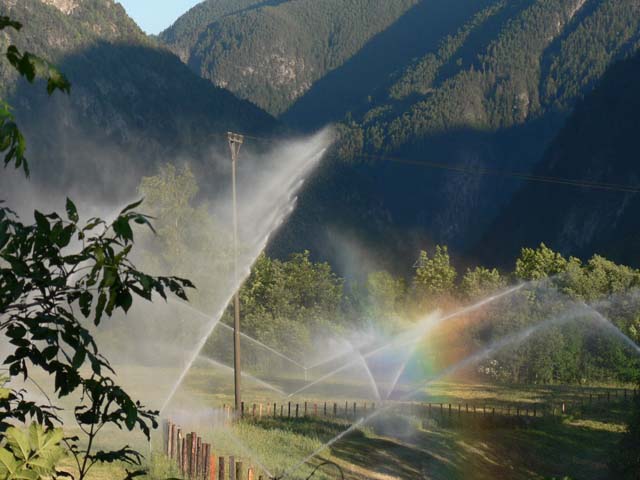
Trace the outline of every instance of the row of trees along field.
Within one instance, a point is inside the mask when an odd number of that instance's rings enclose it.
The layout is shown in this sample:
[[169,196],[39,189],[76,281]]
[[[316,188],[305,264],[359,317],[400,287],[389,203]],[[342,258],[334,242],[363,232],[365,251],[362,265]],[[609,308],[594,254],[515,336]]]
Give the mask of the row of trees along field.
[[[448,311],[473,303],[510,285],[531,281],[541,281],[540,286],[504,300],[494,309],[483,309],[486,319],[465,330],[470,345],[479,347],[515,331],[544,321],[552,313],[559,314],[563,308],[583,302],[593,304],[623,332],[636,342],[640,342],[640,319],[635,292],[640,285],[640,271],[614,263],[596,254],[587,261],[565,257],[542,244],[536,248],[523,248],[511,272],[483,266],[457,271],[446,246],[437,246],[432,254],[422,251],[411,278],[396,276],[386,271],[371,271],[363,281],[346,280],[339,277],[328,263],[313,261],[310,251],[295,253],[285,260],[260,255],[240,291],[243,332],[299,359],[311,349],[314,339],[332,332],[338,335],[350,332],[375,330],[389,334],[399,331],[429,312],[438,309]],[[211,269],[231,275],[231,268],[230,240],[224,228],[207,214],[207,204],[197,202],[197,180],[188,166],[180,167],[166,166],[156,176],[143,179],[141,189],[160,235],[151,237],[149,269],[192,278],[199,287],[192,300],[204,311],[212,311],[218,280],[210,275]],[[629,382],[638,378],[640,365],[619,339],[574,321],[562,326],[549,328],[517,348],[502,352],[479,370],[492,380],[527,383],[564,383]],[[222,320],[231,325],[232,315],[229,309]],[[224,348],[218,339],[215,349]]]

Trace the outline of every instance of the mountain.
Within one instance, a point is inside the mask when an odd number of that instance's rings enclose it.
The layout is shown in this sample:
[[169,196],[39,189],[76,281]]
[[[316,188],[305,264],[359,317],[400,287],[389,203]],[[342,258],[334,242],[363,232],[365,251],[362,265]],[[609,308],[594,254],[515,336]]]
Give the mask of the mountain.
[[[87,181],[91,193],[109,197],[114,189],[131,189],[132,179],[105,182],[113,172],[129,172],[134,179],[160,162],[210,158],[212,143],[223,149],[223,133],[232,129],[260,136],[288,129],[307,131],[335,122],[341,135],[336,149],[309,181],[289,222],[282,227],[270,245],[271,253],[284,256],[294,250],[310,249],[319,257],[340,263],[356,254],[382,266],[409,265],[419,249],[443,242],[468,261],[495,239],[496,227],[522,197],[521,183],[508,176],[479,175],[484,171],[544,172],[550,146],[573,111],[594,89],[614,62],[633,57],[640,47],[640,4],[633,0],[206,0],[189,11],[157,38],[145,36],[113,0],[0,0],[10,15],[27,24],[23,32],[8,39],[54,60],[74,84],[72,96],[47,99],[41,89],[25,88],[5,66],[1,72],[3,95],[15,104],[17,116],[30,135],[40,139],[31,154],[41,175],[65,185],[87,177],[99,179],[97,185]],[[580,233],[562,237],[566,249],[580,251],[577,238],[586,234]],[[586,178],[599,168],[595,159],[590,171],[580,170],[570,177]],[[512,257],[507,245],[496,251],[496,261]],[[529,230],[524,229],[518,243],[528,243]],[[200,159],[199,175],[206,174],[206,162]],[[599,248],[594,236],[584,248]],[[213,188],[208,176],[201,181]]]
[[[596,189],[565,187],[544,183],[529,183],[520,190],[494,224],[478,246],[478,255],[496,262],[504,255],[513,255],[520,246],[535,246],[542,242],[563,253],[585,257],[597,252],[624,264],[640,266],[640,216],[640,197],[638,193],[618,191],[616,186],[609,189]],[[540,176],[566,178],[605,185],[627,185],[636,188],[640,183],[640,171],[637,160],[637,148],[640,135],[640,53],[616,64],[608,70],[597,87],[579,103],[565,125],[549,147],[542,161],[534,170]]]
[[410,8],[417,4],[419,0],[266,0],[206,0],[186,13],[171,27],[160,35],[160,39],[182,58],[193,70],[216,85],[228,88],[239,96],[249,100],[275,115],[283,113],[317,81],[352,57],[373,37],[389,27]]
[[18,79],[6,62],[0,62],[1,95],[14,106],[19,123],[26,133],[35,180],[70,185],[86,184],[87,191],[109,197],[114,189],[133,189],[140,174],[150,170],[158,162],[175,161],[177,157],[201,158],[212,145],[224,143],[223,134],[229,130],[262,134],[280,127],[272,117],[253,105],[195,75],[172,53],[144,34],[126,14],[121,5],[111,0],[0,0],[3,13],[25,24],[21,32],[6,31],[1,40],[3,49],[10,42],[53,61],[67,76],[72,84],[71,96],[58,95],[48,98],[43,88],[33,87]]
[[[519,188],[519,181],[509,177],[478,175],[472,172],[490,170],[529,173],[541,160],[550,141],[555,137],[578,101],[592,90],[610,65],[635,53],[640,46],[640,4],[632,0],[520,0],[481,2],[439,2],[435,0],[421,2],[339,68],[324,76],[280,118],[291,124],[312,129],[328,121],[342,121],[342,161],[335,161],[309,186],[292,219],[272,248],[284,252],[291,243],[297,248],[307,241],[330,259],[340,254],[340,241],[329,247],[337,232],[346,230],[349,238],[372,249],[374,257],[408,265],[420,249],[438,242],[450,245],[465,261],[473,262],[474,249]],[[467,19],[431,43],[424,43],[425,52],[398,70],[392,65],[414,38],[422,38],[450,17],[443,13],[431,21],[426,12],[439,4],[460,15],[466,11]],[[498,250],[503,260],[513,258]],[[389,161],[388,157],[411,162]],[[433,164],[451,169],[434,168]]]

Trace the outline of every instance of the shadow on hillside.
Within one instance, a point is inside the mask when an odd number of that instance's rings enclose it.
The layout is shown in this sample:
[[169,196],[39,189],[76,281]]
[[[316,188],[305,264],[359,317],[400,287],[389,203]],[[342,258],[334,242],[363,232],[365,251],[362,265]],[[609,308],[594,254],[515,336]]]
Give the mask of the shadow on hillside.
[[[564,117],[561,113],[550,113],[542,118],[498,131],[484,131],[465,128],[429,136],[388,154],[392,157],[411,160],[417,164],[361,158],[354,161],[333,160],[324,162],[317,173],[309,181],[298,202],[298,206],[285,226],[277,232],[269,248],[269,254],[286,257],[287,252],[308,248],[318,260],[330,260],[340,274],[349,278],[367,268],[374,270],[385,269],[396,274],[413,274],[411,257],[421,250],[437,244],[448,244],[457,267],[475,266],[475,260],[464,259],[464,253],[479,241],[522,183],[521,179],[501,174],[478,175],[421,165],[417,162],[434,163],[477,170],[528,173],[539,159]],[[514,248],[494,252],[490,261],[502,266],[510,265],[519,252]]]
[[[374,98],[373,103],[386,101],[386,90],[397,80],[399,72],[431,52],[437,52],[442,42],[448,35],[452,35],[475,15],[494,2],[490,0],[465,0],[457,2],[456,8],[452,9],[449,0],[420,1],[405,13],[394,23],[385,30],[371,38],[360,50],[341,66],[328,73],[282,115],[282,119],[290,124],[307,129],[316,129],[330,122],[342,120],[348,112],[363,114],[372,107],[368,97]],[[477,61],[477,55],[494,37],[496,32],[511,18],[529,6],[533,0],[527,0],[511,4],[487,20],[472,32],[450,61],[444,64],[439,75],[452,75]],[[461,65],[457,63],[458,59],[463,60]]]
[[57,92],[49,98],[41,81],[35,86],[20,80],[8,101],[14,106],[18,122],[26,134],[33,181],[54,189],[79,189],[89,197],[110,201],[126,190],[130,199],[140,176],[155,170],[155,165],[188,159],[193,160],[195,171],[209,177],[206,187],[216,184],[211,179],[212,145],[225,152],[225,132],[234,130],[261,135],[269,134],[278,128],[278,123],[270,116],[253,105],[195,75],[170,52],[150,46],[97,42],[86,49],[70,54],[58,62],[58,67],[69,79],[72,85],[70,96]]

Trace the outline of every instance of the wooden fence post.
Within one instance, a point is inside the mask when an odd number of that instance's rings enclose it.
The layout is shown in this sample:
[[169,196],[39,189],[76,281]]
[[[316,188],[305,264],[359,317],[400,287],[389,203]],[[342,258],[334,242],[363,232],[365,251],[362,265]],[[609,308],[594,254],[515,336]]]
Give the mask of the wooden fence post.
[[461,417],[461,405],[459,402],[458,407],[458,417]]
[[166,453],[167,457],[171,459],[173,458],[173,434],[175,430],[175,426],[171,421],[167,421],[167,432]]
[[235,457],[230,455],[229,460],[229,480],[236,480],[236,470]]
[[297,419],[299,416],[299,405],[300,404],[296,403],[295,408],[295,418]]
[[252,417],[255,418],[256,416],[256,411],[257,407],[255,403],[254,403],[252,407]]
[[236,476],[235,480],[244,480],[243,477],[243,463],[242,461],[238,461],[236,464]]
[[354,419],[356,418],[357,414],[356,410],[357,408],[357,403],[355,402],[353,402],[353,415]]
[[259,419],[262,419],[263,411],[263,405],[261,402],[259,405]]
[[308,408],[308,403],[306,400],[304,403],[304,417],[307,417],[308,415],[308,411],[307,406]]
[[337,417],[337,403],[334,402],[333,411],[334,418],[335,417]]
[[345,408],[344,410],[345,418],[348,418],[349,414],[348,416],[348,401],[345,401]]
[[241,404],[241,410],[240,414],[241,418],[244,418],[245,406],[244,401],[242,401]]
[[317,417],[318,415],[318,407],[317,403],[314,403],[314,417]]
[[284,405],[282,403],[280,406],[280,416],[282,419],[283,415],[283,409]]
[[187,475],[188,473],[189,448],[188,447],[190,444],[190,434],[187,434],[182,442],[182,452],[181,467],[181,471],[183,475]]
[[254,471],[253,467],[251,467],[248,469],[248,473],[247,480],[254,480]]
[[167,456],[167,457],[171,458],[171,433],[172,423],[170,420],[166,420],[163,426],[163,432],[164,452]]
[[177,435],[176,456],[176,460],[178,464],[179,470],[183,473],[184,473],[182,468],[183,464],[183,437],[182,432],[180,428],[178,428],[177,431]]
[[193,477],[198,479],[202,465],[202,439],[196,435],[195,455],[193,456],[195,457],[193,469]]
[[225,458],[221,455],[218,460],[218,466],[219,464],[218,473],[218,480],[225,480]]
[[208,444],[202,442],[202,450],[200,454],[200,468],[199,472],[200,478],[206,479],[208,475],[209,471],[209,467],[208,463],[209,457],[207,450],[208,448]]
[[325,400],[324,404],[324,408],[323,413],[326,418],[327,414],[327,403]]
[[291,418],[291,402],[288,402],[288,418]]
[[217,465],[216,460],[216,456],[212,454],[210,454],[209,463],[209,478],[206,480],[218,480],[217,476],[216,475],[216,469]]
[[452,413],[452,404],[450,403],[449,402],[448,407],[449,416],[451,419]]
[[197,448],[198,438],[196,433],[192,431],[191,436],[190,452],[189,473],[193,479],[196,475],[197,469]]

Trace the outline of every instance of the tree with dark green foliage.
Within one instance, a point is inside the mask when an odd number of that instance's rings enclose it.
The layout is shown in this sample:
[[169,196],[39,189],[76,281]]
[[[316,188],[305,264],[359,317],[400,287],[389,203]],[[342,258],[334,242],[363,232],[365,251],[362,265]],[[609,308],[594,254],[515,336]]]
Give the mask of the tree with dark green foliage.
[[[22,391],[0,391],[0,434],[11,449],[0,449],[0,472],[7,478],[37,479],[50,477],[55,471],[58,445],[62,440],[75,459],[80,480],[85,479],[94,465],[101,462],[124,462],[130,465],[140,465],[142,454],[127,445],[115,450],[96,450],[95,439],[106,424],[131,431],[138,429],[149,438],[151,429],[157,427],[156,414],[131,398],[116,382],[116,374],[108,360],[101,354],[90,330],[90,325],[96,327],[119,310],[125,313],[132,307],[134,295],[150,301],[154,293],[166,299],[169,293],[187,300],[185,289],[194,287],[188,280],[172,277],[153,277],[138,270],[129,258],[134,244],[133,226],[137,224],[151,227],[148,216],[136,211],[141,201],[125,207],[112,223],[95,217],[83,223],[73,202],[67,198],[65,214],[34,212],[35,224],[24,224],[9,207],[0,206],[0,331],[5,335],[11,348],[3,363],[8,366],[9,378],[20,377],[32,379],[34,369],[42,371],[53,379],[57,399],[79,395],[73,416],[85,440],[82,444],[77,437],[63,438],[62,432],[52,427],[59,421],[57,405],[51,403],[43,404],[26,400]],[[71,84],[51,64],[28,52],[21,52],[11,44],[5,55],[17,72],[32,83],[38,76],[46,78],[48,94],[58,90],[69,93]],[[0,144],[5,152],[4,166],[12,164],[29,173],[24,139],[5,104],[0,132]],[[22,24],[2,16],[0,27],[21,30]],[[13,428],[11,423],[36,421],[27,434]],[[143,473],[139,470],[127,473],[128,480]]]
[[437,245],[434,253],[431,257],[426,251],[421,251],[416,267],[413,284],[418,297],[423,297],[425,301],[441,298],[452,293],[457,273],[455,269],[451,264],[448,247]]
[[[310,252],[292,254],[286,262],[261,255],[255,264],[249,277],[240,290],[241,309],[243,313],[243,331],[268,344],[301,356],[311,347],[314,336],[333,331],[338,331],[349,324],[343,313],[343,281],[335,275],[327,263],[313,262],[310,257]],[[228,312],[226,321],[230,322],[231,316]]]

